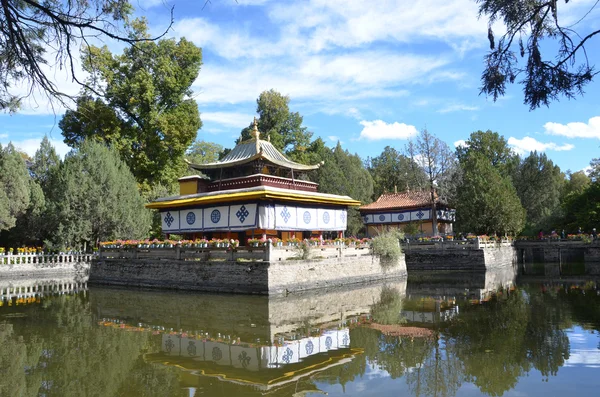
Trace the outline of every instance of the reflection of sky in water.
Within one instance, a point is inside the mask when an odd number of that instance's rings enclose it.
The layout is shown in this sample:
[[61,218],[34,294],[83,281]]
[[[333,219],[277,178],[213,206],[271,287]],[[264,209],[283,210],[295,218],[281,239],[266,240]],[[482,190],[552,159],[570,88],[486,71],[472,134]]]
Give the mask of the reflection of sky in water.
[[[600,339],[599,334],[576,326],[566,332],[570,342],[570,351],[569,358],[558,370],[556,376],[544,377],[535,368],[520,378],[514,388],[503,393],[501,397],[511,397],[592,396],[596,397],[600,395],[599,389],[600,385],[600,351],[599,347]],[[332,396],[414,396],[408,386],[405,377],[394,379],[375,362],[368,364],[364,375],[345,385],[344,390],[341,385],[333,385],[317,382],[318,387]],[[476,385],[469,383],[463,383],[454,397],[490,396],[481,392]],[[417,369],[407,369],[407,374]],[[309,396],[318,396],[309,392]]]
[[592,331],[588,331],[578,327],[574,327],[573,329],[569,330],[567,334],[570,342],[570,353],[569,358],[565,363],[564,367],[579,367],[600,368],[600,350],[597,348],[600,341],[597,336]]

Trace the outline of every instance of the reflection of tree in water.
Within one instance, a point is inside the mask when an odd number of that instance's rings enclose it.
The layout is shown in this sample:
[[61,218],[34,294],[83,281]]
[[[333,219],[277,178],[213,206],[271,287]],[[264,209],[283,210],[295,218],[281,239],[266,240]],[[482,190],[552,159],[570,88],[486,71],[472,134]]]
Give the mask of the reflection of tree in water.
[[572,314],[572,320],[580,324],[583,328],[598,331],[600,332],[600,296],[593,283],[588,283],[587,285],[577,288],[561,288],[559,291],[555,292],[561,302],[565,302],[568,306]]
[[494,396],[499,396],[514,387],[521,376],[532,368],[536,368],[544,375],[554,374],[563,363],[569,352],[569,341],[560,325],[565,323],[566,313],[561,305],[551,296],[538,293],[527,294],[523,291],[515,291],[509,295],[503,295],[494,298],[484,304],[475,306],[465,306],[458,317],[451,322],[443,331],[445,337],[446,353],[449,356],[455,355],[463,362],[466,381],[474,383],[482,392]]
[[394,324],[399,324],[405,322],[400,316],[401,311],[403,307],[403,299],[400,295],[397,290],[387,287],[383,287],[380,296],[380,300],[371,307],[371,317],[375,323],[387,325]]
[[0,368],[2,372],[0,379],[0,395],[34,395],[43,394],[49,396],[109,396],[118,395],[118,391],[132,376],[132,371],[139,369],[139,356],[150,347],[150,335],[146,333],[128,332],[98,325],[94,320],[87,299],[82,296],[65,296],[50,298],[43,302],[44,307],[28,307],[20,310],[25,311],[26,317],[11,319],[11,324],[0,325]]

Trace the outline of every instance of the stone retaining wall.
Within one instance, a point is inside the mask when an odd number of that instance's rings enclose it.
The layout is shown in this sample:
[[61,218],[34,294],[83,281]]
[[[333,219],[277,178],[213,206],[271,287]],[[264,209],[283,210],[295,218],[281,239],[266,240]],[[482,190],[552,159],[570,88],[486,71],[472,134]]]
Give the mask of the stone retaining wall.
[[516,260],[516,252],[513,246],[501,246],[492,248],[488,247],[477,250],[446,250],[442,249],[414,250],[407,251],[405,255],[406,259],[407,272],[418,271],[484,271],[491,269],[503,268],[512,265]]
[[406,276],[406,268],[403,257],[395,263],[381,265],[379,259],[371,255],[363,256],[306,260],[292,260],[264,262],[215,261],[211,262],[199,261],[144,259],[113,259],[99,258],[93,261],[90,273],[90,283],[129,286],[165,288],[169,289],[277,295],[285,293],[340,286]]

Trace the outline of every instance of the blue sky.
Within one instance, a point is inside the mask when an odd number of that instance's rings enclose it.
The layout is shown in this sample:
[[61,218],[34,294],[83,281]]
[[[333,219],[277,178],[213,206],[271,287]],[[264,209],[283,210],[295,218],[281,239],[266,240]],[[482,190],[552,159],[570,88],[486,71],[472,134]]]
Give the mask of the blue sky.
[[[468,137],[472,131],[489,129],[503,134],[516,151],[542,150],[564,170],[584,169],[593,157],[600,157],[600,80],[587,85],[585,96],[570,101],[566,98],[531,112],[524,103],[520,85],[510,87],[505,97],[496,102],[479,95],[479,80],[487,48],[487,21],[477,19],[477,6],[473,0],[407,2],[403,1],[323,0],[286,1],[278,0],[213,0],[203,8],[201,0],[133,0],[138,14],[146,16],[153,31],[160,32],[167,25],[170,6],[175,5],[175,23],[168,35],[187,38],[203,48],[203,66],[193,88],[204,125],[197,137],[231,147],[240,130],[251,122],[259,93],[272,88],[291,97],[291,109],[301,113],[309,130],[333,146],[339,139],[345,148],[364,157],[377,156],[387,144],[401,150],[409,138],[425,127],[452,146]],[[16,115],[0,115],[0,143],[14,142],[32,155],[44,134],[48,134],[61,153],[67,152],[58,125],[63,110],[50,108],[43,97],[39,96]],[[561,4],[560,20],[576,22],[596,1],[583,0]],[[575,29],[584,34],[600,27],[600,10],[593,10]],[[592,63],[600,66],[600,40],[590,42],[587,48]],[[76,85],[51,68],[47,68],[66,91],[77,92]],[[107,43],[115,52],[120,50],[114,43]]]

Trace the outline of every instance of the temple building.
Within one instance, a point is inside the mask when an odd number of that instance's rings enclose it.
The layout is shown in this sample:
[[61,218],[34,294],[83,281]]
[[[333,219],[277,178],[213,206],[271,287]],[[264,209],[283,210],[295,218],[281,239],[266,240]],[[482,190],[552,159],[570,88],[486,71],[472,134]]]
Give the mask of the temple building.
[[432,209],[430,191],[407,191],[405,192],[384,193],[374,202],[360,207],[360,213],[367,228],[367,234],[372,237],[389,228],[397,228],[404,231],[410,225],[417,228],[417,234],[424,235],[447,235],[453,233],[453,223],[455,219],[455,210],[449,208],[435,194],[435,203],[437,226],[437,234],[433,231]]
[[188,238],[236,238],[243,244],[250,238],[279,238],[285,241],[295,237],[299,239],[322,236],[325,231],[340,237],[347,228],[347,210],[349,206],[359,207],[360,202],[346,196],[318,193],[318,184],[306,180],[306,174],[319,168],[321,164],[313,165],[300,164],[289,160],[268,141],[262,140],[254,119],[253,138],[241,142],[220,161],[206,164],[187,164],[202,174],[180,178],[180,195],[162,198],[148,204],[147,208],[158,209],[162,220],[162,231],[167,234],[181,234]]

